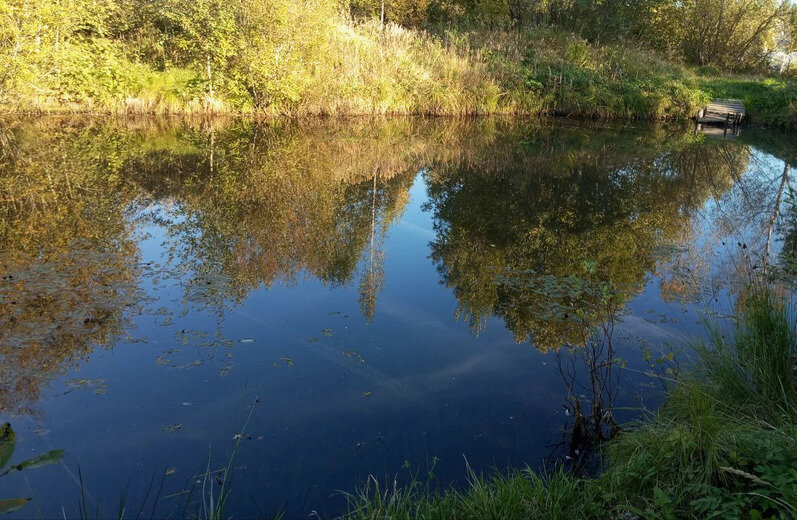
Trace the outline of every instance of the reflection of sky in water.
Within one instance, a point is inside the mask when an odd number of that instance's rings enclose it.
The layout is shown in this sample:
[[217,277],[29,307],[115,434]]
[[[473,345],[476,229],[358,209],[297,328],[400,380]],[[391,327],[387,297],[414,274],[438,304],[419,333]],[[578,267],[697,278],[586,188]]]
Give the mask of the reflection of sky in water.
[[[335,490],[351,490],[369,474],[394,475],[406,460],[423,470],[433,457],[440,458],[434,473],[443,482],[464,482],[466,461],[478,470],[528,463],[538,467],[563,437],[565,391],[553,353],[543,354],[525,344],[517,345],[499,317],[489,318],[477,337],[455,317],[459,304],[430,258],[430,242],[435,239],[432,211],[421,208],[427,200],[427,187],[420,172],[413,182],[401,219],[391,224],[384,238],[384,282],[371,323],[360,312],[358,286],[365,258],[351,283],[325,285],[304,270],[292,283],[282,281],[250,291],[240,303],[204,309],[182,301],[189,273],[172,277],[150,274],[141,278],[141,287],[156,300],[146,303],[151,312],[135,317],[132,337],[144,340],[97,350],[56,380],[35,407],[38,414],[10,418],[18,436],[17,459],[59,447],[69,451],[62,464],[32,471],[22,476],[5,477],[4,495],[34,496],[42,516],[60,515],[60,503],[71,507],[77,500],[76,469],[80,466],[90,497],[100,497],[110,512],[128,481],[130,502],[143,495],[153,470],[178,469],[166,479],[165,496],[182,488],[190,476],[203,469],[207,453],[212,453],[211,467],[222,468],[256,393],[260,397],[238,454],[234,507],[245,515],[285,507],[290,515],[339,510],[344,500]],[[643,374],[639,345],[656,347],[700,334],[699,312],[707,300],[687,305],[661,300],[658,274],[650,273],[643,291],[631,301],[614,338],[618,356],[629,361],[615,406],[656,405],[658,395]],[[163,227],[149,221],[138,223],[140,262],[166,263],[165,251],[173,240]],[[693,248],[705,248],[712,218],[734,193],[707,204],[694,221]],[[756,152],[748,175],[777,175],[782,163]],[[96,394],[93,386],[71,389],[64,382],[72,379],[101,380],[105,393]],[[146,210],[155,214],[171,212],[156,204]],[[730,305],[724,299],[713,306],[726,313]],[[634,412],[624,411],[617,418],[626,419]],[[185,222],[177,215],[171,224]]]

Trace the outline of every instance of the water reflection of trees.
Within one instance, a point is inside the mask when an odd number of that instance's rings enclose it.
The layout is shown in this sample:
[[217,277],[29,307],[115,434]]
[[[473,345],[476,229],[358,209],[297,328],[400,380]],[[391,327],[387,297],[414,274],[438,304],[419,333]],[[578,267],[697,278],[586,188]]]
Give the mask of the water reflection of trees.
[[691,231],[689,216],[711,196],[725,192],[746,169],[750,148],[730,141],[711,141],[675,134],[567,131],[560,129],[538,134],[506,155],[522,159],[435,169],[426,175],[437,235],[432,245],[432,259],[437,263],[445,284],[453,289],[459,302],[459,313],[477,332],[489,316],[500,316],[519,342],[530,340],[543,351],[566,344],[584,345],[594,324],[599,323],[602,296],[611,293],[624,302],[641,290],[647,273],[652,272],[671,246],[686,239]]
[[124,218],[124,208],[131,195],[104,161],[101,146],[90,128],[76,128],[58,124],[41,134],[36,127],[18,126],[7,128],[0,159],[0,264],[2,271],[0,282],[0,393],[0,411],[20,411],[37,398],[43,385],[72,361],[86,356],[95,345],[110,345],[125,329],[124,309],[137,300],[136,247]]
[[758,277],[765,274],[771,278],[782,278],[788,288],[791,268],[790,237],[793,232],[793,195],[790,159],[784,161],[756,149],[750,156],[746,175],[735,183],[732,188],[718,195],[712,204],[698,212],[695,220],[700,226],[701,240],[684,242],[677,252],[660,269],[662,294],[665,299],[681,302],[700,301],[706,302],[715,299],[720,291],[729,290],[733,293],[738,292]]
[[[194,137],[203,154],[148,154],[126,164],[127,176],[141,186],[151,201],[172,201],[171,207],[157,206],[147,218],[166,229],[172,247],[171,260],[183,270],[193,273],[186,295],[203,303],[240,300],[261,284],[269,286],[276,282],[291,283],[304,273],[331,285],[351,283],[362,257],[376,262],[383,256],[369,250],[378,247],[391,223],[400,215],[408,199],[407,191],[420,166],[412,153],[400,148],[393,153],[384,149],[385,142],[366,133],[368,127],[350,128],[341,136],[329,135],[329,128],[320,127],[285,136],[280,129],[262,129],[254,125],[249,131],[212,131],[197,133]],[[404,164],[396,159],[402,152],[411,156]]]
[[[144,295],[138,289],[143,275],[180,277],[187,303],[222,308],[240,301],[253,289],[311,276],[327,284],[358,284],[363,315],[373,318],[382,284],[385,236],[403,212],[415,174],[424,170],[438,233],[431,255],[459,300],[462,314],[476,327],[489,315],[501,315],[518,340],[533,338],[541,349],[584,340],[607,292],[624,301],[637,291],[666,245],[687,233],[689,213],[713,194],[724,192],[747,161],[748,149],[738,144],[711,145],[681,132],[576,130],[489,120],[470,122],[404,119],[271,125],[243,121],[75,120],[49,119],[5,125],[0,142],[0,267],[0,343],[2,396],[0,410],[9,410],[36,399],[43,384],[97,346],[110,345],[129,328],[130,309],[138,309]],[[140,264],[137,246],[141,224],[164,230],[169,261],[163,272]]]
[[[439,125],[421,120],[397,119],[381,123],[366,121],[273,126],[242,121],[80,120],[49,118],[3,125],[0,142],[0,267],[0,356],[1,410],[19,411],[36,399],[44,384],[97,346],[110,345],[129,329],[131,309],[139,310],[144,296],[138,289],[142,275],[183,277],[186,302],[203,306],[235,304],[260,284],[289,283],[304,274],[330,284],[353,283],[360,263],[360,305],[367,318],[373,317],[382,281],[383,245],[387,230],[403,211],[414,176],[431,157],[457,157],[463,142],[490,142],[489,125],[477,125],[464,132],[459,125]],[[168,237],[170,263],[162,269],[140,264],[137,245],[140,224],[162,226]]]

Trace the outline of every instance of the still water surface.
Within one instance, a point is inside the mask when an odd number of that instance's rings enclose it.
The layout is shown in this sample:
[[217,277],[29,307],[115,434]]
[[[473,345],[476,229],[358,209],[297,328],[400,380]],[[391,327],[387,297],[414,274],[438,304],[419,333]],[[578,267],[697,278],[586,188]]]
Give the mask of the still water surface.
[[[0,132],[0,423],[10,422],[17,438],[12,463],[58,448],[67,452],[58,463],[1,475],[0,498],[34,497],[16,516],[76,516],[82,476],[89,506],[112,516],[126,487],[129,506],[136,512],[153,475],[166,473],[162,497],[187,489],[200,473],[225,467],[238,439],[231,511],[244,518],[283,510],[290,518],[341,513],[346,503],[340,491],[353,491],[370,473],[380,478],[431,469],[440,484],[463,485],[468,469],[582,462],[584,446],[570,436],[574,414],[599,409],[599,434],[659,403],[661,388],[645,372],[666,370],[685,339],[701,335],[700,317],[707,313],[720,319],[732,310],[732,288],[744,280],[746,268],[780,263],[796,246],[787,162],[795,156],[793,138],[749,131],[732,140],[712,138],[684,128],[601,128],[593,125],[484,119],[469,122],[403,119],[270,125],[239,121],[44,119],[5,123]],[[617,360],[595,381],[586,376],[596,359]],[[157,516],[174,510],[174,499],[156,503]]]

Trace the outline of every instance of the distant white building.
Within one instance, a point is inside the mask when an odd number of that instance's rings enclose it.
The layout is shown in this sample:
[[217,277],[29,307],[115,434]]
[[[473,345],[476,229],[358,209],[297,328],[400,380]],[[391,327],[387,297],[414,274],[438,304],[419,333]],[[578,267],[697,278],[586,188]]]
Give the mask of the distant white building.
[[774,71],[781,74],[797,70],[797,52],[788,53],[781,51],[776,51],[771,54],[769,58],[770,64]]

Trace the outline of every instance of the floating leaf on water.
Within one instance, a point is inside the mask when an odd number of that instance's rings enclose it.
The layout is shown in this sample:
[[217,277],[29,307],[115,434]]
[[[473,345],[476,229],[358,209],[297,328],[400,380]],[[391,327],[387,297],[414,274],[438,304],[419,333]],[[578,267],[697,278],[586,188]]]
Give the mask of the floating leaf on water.
[[65,454],[64,450],[59,449],[57,450],[53,450],[37,456],[10,467],[11,470],[21,471],[27,469],[31,469],[57,463],[62,459]]
[[230,364],[230,365],[223,367],[220,370],[220,376],[223,377],[227,376],[229,372],[234,366],[235,365]]
[[333,335],[333,331],[330,329],[323,329],[322,332],[323,335],[327,337],[332,337]]
[[280,360],[281,359],[287,366],[294,366],[294,361],[290,358],[286,356],[281,356]]
[[162,428],[164,432],[176,432],[182,429],[183,425],[183,423],[178,423],[169,426],[165,426]]
[[24,507],[32,499],[26,498],[16,498],[12,499],[6,499],[0,500],[0,514],[8,514],[12,512],[16,511]]
[[171,368],[180,369],[189,369],[195,367],[200,366],[204,364],[204,360],[194,360],[187,364],[175,366]]
[[[183,329],[175,333],[175,335],[182,345],[188,345],[191,340],[197,340],[207,336],[207,332],[195,330],[189,330]],[[184,310],[184,313],[180,315],[182,318],[186,314]]]
[[359,362],[361,363],[365,363],[365,359],[364,358],[357,350],[353,349],[349,349],[343,352],[346,357],[355,359]]
[[178,470],[175,468],[170,468],[165,471],[165,475],[167,476],[175,474]]
[[308,337],[307,340],[307,342],[313,342],[318,341],[318,338],[316,337]]
[[372,395],[372,391],[365,391],[362,393],[362,397],[370,397]]
[[10,423],[5,423],[0,429],[0,469],[6,466],[10,461],[15,449],[15,433],[11,427]]
[[81,388],[94,389],[94,392],[100,395],[104,394],[107,390],[107,384],[104,378],[99,378],[90,380],[83,378],[79,378],[81,379],[77,379],[66,381],[67,386],[71,388]]

